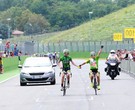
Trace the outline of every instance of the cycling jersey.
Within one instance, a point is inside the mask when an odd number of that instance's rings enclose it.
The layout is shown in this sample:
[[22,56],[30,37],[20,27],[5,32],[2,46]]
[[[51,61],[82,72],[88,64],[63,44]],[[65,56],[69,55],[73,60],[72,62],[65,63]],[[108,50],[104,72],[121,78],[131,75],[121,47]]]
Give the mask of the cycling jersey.
[[97,56],[93,59],[94,58],[90,58],[90,59],[85,62],[90,64],[90,70],[98,69],[98,64],[99,56]]
[[64,57],[60,58],[60,62],[61,60],[63,65],[63,70],[68,71],[66,70],[70,70],[70,61],[72,61],[72,58],[68,56],[62,56]]

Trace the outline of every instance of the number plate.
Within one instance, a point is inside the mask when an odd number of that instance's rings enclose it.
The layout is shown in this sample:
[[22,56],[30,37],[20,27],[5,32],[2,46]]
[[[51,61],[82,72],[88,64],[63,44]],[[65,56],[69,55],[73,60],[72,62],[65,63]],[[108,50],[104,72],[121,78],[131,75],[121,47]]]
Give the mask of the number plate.
[[39,79],[43,77],[40,76],[33,76],[33,79]]

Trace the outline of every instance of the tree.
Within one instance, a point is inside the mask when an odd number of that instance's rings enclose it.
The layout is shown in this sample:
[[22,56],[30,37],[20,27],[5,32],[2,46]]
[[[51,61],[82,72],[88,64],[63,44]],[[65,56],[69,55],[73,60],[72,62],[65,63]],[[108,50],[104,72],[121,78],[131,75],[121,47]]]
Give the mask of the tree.
[[0,38],[4,39],[8,38],[8,26],[1,23],[0,24]]
[[126,7],[129,3],[129,1],[127,0],[118,0],[117,4],[122,7]]

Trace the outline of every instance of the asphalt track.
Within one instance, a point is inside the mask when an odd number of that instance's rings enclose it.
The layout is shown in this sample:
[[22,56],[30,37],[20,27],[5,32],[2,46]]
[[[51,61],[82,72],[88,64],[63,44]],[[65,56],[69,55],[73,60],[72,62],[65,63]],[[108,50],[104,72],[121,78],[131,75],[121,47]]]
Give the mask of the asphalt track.
[[[17,76],[4,82],[0,83],[0,110],[135,110],[135,79],[127,74],[122,72],[120,76],[119,76],[114,80],[112,80],[105,74],[104,69],[106,65],[105,66],[104,60],[100,60],[99,63],[99,69],[101,73],[101,90],[99,91],[97,96],[95,96],[94,91],[90,86],[90,82],[88,74],[89,72],[89,65],[86,65],[81,68],[83,69],[79,69],[73,66],[72,67],[72,73],[73,75],[71,79],[71,86],[67,91],[67,92],[66,96],[62,96],[62,92],[60,90],[60,79],[59,75],[60,69],[56,67],[56,78],[57,82],[56,85],[42,84],[30,84],[27,86],[21,87],[19,84],[19,76]],[[75,63],[79,64],[83,62],[85,60],[74,60]]]

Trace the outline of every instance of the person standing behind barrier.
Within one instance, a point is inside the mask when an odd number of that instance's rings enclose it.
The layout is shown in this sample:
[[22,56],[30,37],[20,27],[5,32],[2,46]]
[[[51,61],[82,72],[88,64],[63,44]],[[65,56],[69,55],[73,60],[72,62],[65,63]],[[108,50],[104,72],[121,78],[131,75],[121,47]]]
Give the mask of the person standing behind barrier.
[[50,54],[48,55],[50,60],[52,61],[52,55],[53,57],[52,53],[48,53]]
[[10,43],[11,42],[7,41],[5,47],[5,49],[9,57],[10,47]]
[[60,58],[60,54],[59,51],[56,55],[56,62],[57,64]]
[[53,63],[57,62],[56,61],[56,52],[54,52],[53,55]]
[[21,62],[21,57],[22,53],[20,50],[18,54],[19,66]]
[[133,61],[135,61],[135,48],[132,52]]

